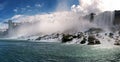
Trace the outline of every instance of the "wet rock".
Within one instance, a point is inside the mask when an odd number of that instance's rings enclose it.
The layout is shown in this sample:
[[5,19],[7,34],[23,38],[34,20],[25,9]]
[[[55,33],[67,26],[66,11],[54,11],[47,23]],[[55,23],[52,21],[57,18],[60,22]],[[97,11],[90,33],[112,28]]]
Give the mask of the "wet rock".
[[89,36],[88,39],[88,45],[93,45],[94,43],[95,37],[93,36]]
[[68,34],[67,35],[63,34],[62,39],[62,43],[64,43],[69,42],[73,40],[73,36]]
[[79,38],[75,35],[71,36],[74,38]]
[[120,45],[120,40],[116,40],[118,41],[115,41],[114,45]]
[[107,33],[105,33],[105,36],[107,36]]
[[39,37],[35,40],[41,40],[41,37]]
[[113,38],[114,33],[113,35],[113,33],[109,33],[109,37],[112,38]]
[[120,45],[119,41],[118,43],[117,41],[116,43],[113,44],[115,45]]
[[99,36],[98,32],[96,35],[97,36]]
[[120,43],[119,36],[116,36],[116,40],[114,44],[115,45],[120,45]]
[[120,37],[120,30],[118,33]]
[[95,41],[95,44],[101,44],[99,40],[97,38]]
[[79,43],[81,44],[85,44],[87,40],[86,38],[82,38],[84,39]]
[[32,39],[28,39],[26,40],[30,40]]
[[89,36],[88,39],[88,45],[92,45],[101,44],[100,41],[93,36]]
[[48,36],[51,37],[49,38],[55,39],[59,37],[59,34],[58,33],[54,33]]
[[77,37],[78,39],[83,37],[85,35],[81,32],[78,32]]

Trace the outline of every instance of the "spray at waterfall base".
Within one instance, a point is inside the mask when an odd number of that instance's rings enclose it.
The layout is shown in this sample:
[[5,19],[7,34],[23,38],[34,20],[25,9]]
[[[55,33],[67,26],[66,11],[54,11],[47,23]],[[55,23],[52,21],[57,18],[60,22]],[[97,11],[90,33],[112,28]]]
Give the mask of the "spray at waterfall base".
[[[63,12],[68,14],[66,15],[62,15],[64,16],[62,17],[67,16],[69,17],[64,20],[60,21],[58,20],[60,19],[56,19],[59,21],[53,21],[53,19],[50,23],[49,20],[43,21],[27,22],[13,22],[10,20],[7,22],[9,27],[8,28],[6,31],[2,32],[1,37],[3,36],[4,38],[8,37],[7,38],[26,39],[31,40],[43,40],[56,39],[64,43],[69,43],[86,44],[91,45],[100,44],[102,43],[119,45],[120,37],[119,39],[120,34],[119,29],[120,26],[118,25],[120,24],[119,20],[120,15],[120,11],[116,11],[112,12],[110,11],[106,11],[104,12],[98,14],[92,13],[88,14],[90,15],[80,16],[79,14],[73,13],[69,12],[71,13]],[[57,13],[53,14],[49,14],[48,16],[45,17],[49,17],[51,19],[53,16],[57,18],[59,16],[56,16]],[[40,27],[45,29],[37,29],[36,31],[35,27],[39,27]],[[50,32],[47,32],[47,30],[46,32],[47,27]],[[72,14],[72,16],[74,15],[75,17],[71,17]],[[45,26],[45,24],[48,25],[48,26]],[[56,30],[52,29],[55,28]],[[69,21],[67,20],[68,18],[69,20]],[[75,21],[72,20],[76,19],[75,20]],[[55,24],[56,24],[57,22],[57,26]],[[49,25],[51,27],[48,27]],[[65,27],[64,29],[62,28]],[[59,26],[58,24],[59,22]],[[59,29],[60,28],[62,29]],[[52,30],[49,30],[50,29]],[[90,40],[91,39],[93,40]]]

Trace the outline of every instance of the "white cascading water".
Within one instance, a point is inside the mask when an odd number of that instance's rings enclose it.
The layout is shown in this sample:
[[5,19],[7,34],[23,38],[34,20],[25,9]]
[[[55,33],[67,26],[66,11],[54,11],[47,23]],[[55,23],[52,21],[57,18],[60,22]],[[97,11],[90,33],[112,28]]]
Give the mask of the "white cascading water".
[[[94,27],[97,28],[103,28],[101,29],[105,30],[104,33],[99,33],[102,37],[103,38],[98,38],[101,42],[103,44],[109,44],[107,43],[113,44],[115,40],[113,39],[107,38],[109,37],[104,35],[104,34],[105,33],[108,32],[106,33],[110,32],[110,30],[113,25],[114,16],[114,12],[112,11],[105,11],[105,7],[106,8],[105,6],[103,10],[103,6],[107,4],[105,4],[105,3],[104,0],[80,0],[80,5],[74,5],[71,7],[71,11],[60,11],[49,14],[38,14],[29,16],[23,15],[16,15],[11,18],[13,20],[21,22],[31,22],[32,24],[33,25],[29,24],[25,24],[21,25],[16,29],[18,30],[13,30],[17,32],[13,32],[12,35],[9,36],[12,37],[12,36],[16,38],[19,37],[32,37],[33,34],[35,37],[36,33],[37,35],[42,33],[43,35],[55,33],[60,33],[73,32],[73,33],[77,32],[81,32],[81,31],[83,32],[89,29],[90,28]],[[91,21],[89,20],[84,19],[85,16],[91,14],[89,13],[93,13],[95,12],[96,14],[94,18],[93,22],[89,22]],[[102,5],[101,1],[104,2],[104,4]],[[105,1],[109,1],[110,0],[105,0]],[[60,7],[59,5],[58,9]],[[111,40],[111,42],[108,41]]]
[[104,29],[111,29],[112,25],[113,27],[114,16],[114,12],[112,11],[106,11],[97,15],[95,15],[94,20],[94,22],[92,22],[103,28]]

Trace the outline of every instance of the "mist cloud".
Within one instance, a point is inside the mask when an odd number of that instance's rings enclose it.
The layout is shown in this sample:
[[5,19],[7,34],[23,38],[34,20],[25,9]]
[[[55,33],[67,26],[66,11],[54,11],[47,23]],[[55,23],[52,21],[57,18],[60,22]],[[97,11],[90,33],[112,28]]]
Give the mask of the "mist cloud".
[[[30,15],[32,16],[28,15],[16,15],[11,18],[13,20],[17,22],[24,23],[31,23],[29,24],[24,24],[18,27],[18,29],[16,31],[16,35],[21,36],[25,36],[39,34],[39,33],[44,34],[59,33],[74,32],[84,31],[87,30],[92,27],[98,27],[97,24],[93,23],[90,23],[88,20],[84,19],[84,16],[89,14],[93,12],[98,13],[103,12],[105,9],[106,8],[102,6],[104,5],[103,2],[105,1],[101,0],[82,0],[78,1],[80,2],[80,5],[74,5],[71,7],[71,11],[67,11],[65,10],[69,7],[66,6],[66,1],[66,0],[59,3],[57,9],[56,7],[56,12],[49,14],[44,14],[40,15],[42,14]],[[99,20],[101,20],[100,18]]]
[[22,36],[27,35],[33,35],[38,33],[45,34],[58,33],[73,32],[83,31],[91,27],[93,27],[93,24],[88,21],[83,19],[82,16],[79,15],[79,14],[69,11],[71,12],[65,11],[63,12],[57,12],[49,14],[45,14],[41,15],[39,14],[31,16],[16,15],[13,17],[12,18],[15,22],[15,20],[22,23],[26,22],[30,22],[32,24],[28,24],[22,25],[19,27],[17,28],[19,28],[16,33],[17,34]]

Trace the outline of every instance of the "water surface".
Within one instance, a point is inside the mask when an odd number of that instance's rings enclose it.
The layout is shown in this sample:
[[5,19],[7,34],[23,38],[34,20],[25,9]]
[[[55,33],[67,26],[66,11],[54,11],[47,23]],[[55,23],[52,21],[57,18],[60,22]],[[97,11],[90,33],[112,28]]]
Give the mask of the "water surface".
[[73,44],[71,45],[58,43],[42,42],[34,42],[14,40],[1,40],[0,43],[0,62],[120,62],[120,49],[119,45],[118,47],[109,47],[111,48],[107,47],[103,48],[102,47],[94,46],[81,45],[77,44],[79,45]]

